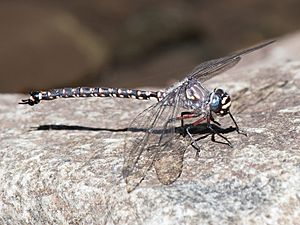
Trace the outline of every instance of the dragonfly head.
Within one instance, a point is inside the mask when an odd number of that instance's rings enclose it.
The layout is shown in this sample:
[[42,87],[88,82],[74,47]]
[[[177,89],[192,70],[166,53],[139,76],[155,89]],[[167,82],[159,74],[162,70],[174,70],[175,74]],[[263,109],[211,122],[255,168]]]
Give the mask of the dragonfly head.
[[210,95],[210,99],[209,102],[210,110],[217,114],[218,115],[222,116],[226,115],[229,111],[231,104],[231,100],[229,95],[223,89],[217,88],[219,89],[215,89]]

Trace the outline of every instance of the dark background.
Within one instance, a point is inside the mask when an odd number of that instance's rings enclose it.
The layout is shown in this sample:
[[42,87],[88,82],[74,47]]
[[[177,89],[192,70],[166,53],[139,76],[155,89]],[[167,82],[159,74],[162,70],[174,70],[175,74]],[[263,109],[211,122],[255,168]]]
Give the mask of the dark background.
[[253,45],[266,39],[275,38],[300,29],[300,1],[296,0],[246,0],[242,1],[234,0],[221,1],[215,0],[146,0],[119,1],[107,0],[60,0],[16,1],[0,1],[0,92],[26,92],[33,89],[45,89],[68,86],[107,86],[130,87],[155,86],[162,87],[181,78],[197,64],[206,59],[222,56],[230,52]]

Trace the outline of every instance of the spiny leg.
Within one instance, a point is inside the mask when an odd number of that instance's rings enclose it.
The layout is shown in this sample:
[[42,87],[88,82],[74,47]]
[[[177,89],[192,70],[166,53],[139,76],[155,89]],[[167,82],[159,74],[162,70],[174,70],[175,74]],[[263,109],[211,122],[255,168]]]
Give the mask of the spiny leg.
[[247,133],[244,132],[240,130],[238,126],[236,121],[235,120],[233,116],[229,111],[228,113],[230,116],[235,125],[237,133],[240,134],[247,136]]
[[190,137],[194,139],[193,140],[191,144],[191,145],[195,150],[196,148],[196,154],[195,156],[196,158],[199,157],[200,148],[198,144],[197,143],[198,141],[206,138],[210,135],[212,135],[211,138],[212,142],[215,142],[216,143],[228,145],[229,144],[224,142],[218,141],[216,141],[215,138],[215,134],[207,134],[205,135],[204,135],[195,139],[192,137]]
[[231,147],[233,147],[229,140],[223,136],[227,142],[217,141],[215,138],[215,134],[212,134],[211,139],[211,141],[216,143],[221,144],[227,145]]
[[[218,132],[214,129],[210,122],[211,121],[220,126],[220,125],[221,124],[214,120],[214,119],[211,115],[207,116],[204,116],[195,121],[192,125],[192,126],[196,126],[203,122],[206,118],[207,122],[207,126],[212,133],[212,139],[210,139],[214,142],[222,144],[225,144],[231,147],[232,147],[232,145],[230,141],[224,136]],[[215,139],[215,135],[217,135],[226,141],[227,142],[216,141]],[[192,146],[195,148],[193,145],[196,144],[197,140],[196,138],[196,140],[193,138]],[[205,136],[198,138],[198,140],[202,139],[208,136],[207,134],[206,136]],[[190,135],[189,135],[190,137],[192,136]]]
[[[195,142],[199,142],[198,141],[206,138],[210,135],[211,135],[211,141],[216,143],[228,145],[228,143],[226,142],[217,141],[215,138],[216,133],[210,133],[208,134],[206,134],[201,136],[196,139],[195,138]],[[234,129],[235,131],[235,128]]]
[[[191,124],[191,125],[186,128],[186,132],[189,136],[191,139],[192,140],[191,145],[196,151],[196,157],[198,157],[199,156],[200,148],[197,143],[197,139],[195,139],[192,135],[189,130],[193,127],[195,127],[205,120],[207,118],[204,116],[200,118]],[[189,118],[198,117],[202,114],[197,114],[191,113],[189,117]],[[205,136],[204,134],[203,138],[204,138],[208,136],[209,136],[209,134]]]
[[193,125],[190,126],[186,128],[186,132],[191,139],[192,140],[191,145],[196,151],[196,157],[197,157],[199,156],[200,148],[197,143],[197,139],[195,139],[192,135],[189,130]]
[[[213,136],[211,137],[214,138],[214,133],[216,135],[217,135],[225,140],[226,142],[223,143],[224,142],[219,142],[224,144],[225,144],[231,147],[232,147],[232,145],[230,141],[224,136],[216,131],[212,126],[210,123],[210,117],[207,117],[207,125],[209,129],[213,132]],[[213,140],[211,141],[217,142],[219,141],[215,141],[215,139],[214,140],[212,139]]]
[[[185,112],[181,112],[181,115],[174,118],[169,119],[167,123],[172,122],[174,122],[179,120],[181,121],[181,125],[180,127],[185,130],[184,131],[182,134],[185,138],[185,135],[188,134],[187,129],[186,127],[185,129],[184,119],[188,119],[192,118],[199,117],[199,114],[193,112],[187,111],[183,111]],[[187,125],[190,126],[194,126],[193,124],[191,125]]]
[[219,126],[221,126],[221,124],[214,119],[212,115],[211,114],[210,119],[211,121]]
[[184,124],[184,119],[193,118],[198,116],[193,112],[185,111],[183,112],[181,112],[181,116],[176,118],[177,120],[181,120],[181,125],[183,128]]

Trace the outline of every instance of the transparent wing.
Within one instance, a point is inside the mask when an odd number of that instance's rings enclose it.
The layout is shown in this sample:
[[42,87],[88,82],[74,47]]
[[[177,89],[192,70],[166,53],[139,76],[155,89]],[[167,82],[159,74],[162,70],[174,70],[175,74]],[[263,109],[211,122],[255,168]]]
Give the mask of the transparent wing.
[[160,182],[166,185],[168,185],[174,182],[178,179],[182,172],[184,154],[188,145],[185,140],[183,136],[179,134],[175,135],[174,135],[172,139],[168,141],[164,147],[163,145],[161,151],[158,152],[158,155],[154,163],[154,167],[158,178]]
[[[176,116],[179,115],[182,109],[179,105],[180,99],[184,93],[185,86],[179,86],[174,92],[170,93],[161,101],[153,105],[138,115],[131,124],[129,128],[135,131],[139,130],[142,132],[134,132],[134,136],[126,140],[125,145],[125,157],[123,169],[123,176],[125,180],[128,192],[134,190],[144,178],[147,172],[156,160],[161,156],[160,151],[173,151],[173,153],[184,148],[179,146],[176,151],[176,149],[171,150],[170,148],[174,146],[173,142],[176,142],[174,136],[179,134],[175,134],[175,127],[178,126],[179,121],[176,121]],[[177,144],[181,146],[181,143]],[[164,178],[159,180],[165,180]]]
[[197,79],[201,82],[203,82],[223,72],[224,72],[233,67],[238,63],[243,55],[247,54],[264,47],[274,42],[276,40],[272,40],[260,44],[250,48],[242,50],[233,54],[229,56],[217,59],[212,60],[202,63],[196,67],[194,69],[187,77]]

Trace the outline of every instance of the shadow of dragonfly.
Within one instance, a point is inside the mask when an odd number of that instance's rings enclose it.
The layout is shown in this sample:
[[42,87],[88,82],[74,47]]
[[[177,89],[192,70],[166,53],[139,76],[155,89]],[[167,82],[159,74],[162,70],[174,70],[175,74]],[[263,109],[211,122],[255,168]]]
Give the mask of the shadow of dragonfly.
[[[146,159],[151,163],[147,171],[153,166],[154,166],[158,179],[162,184],[169,185],[176,181],[180,176],[182,172],[184,155],[188,145],[186,141],[190,139],[190,145],[195,148],[197,153],[196,156],[199,156],[199,146],[194,147],[195,143],[210,136],[213,142],[219,143],[231,146],[226,142],[217,141],[215,138],[216,132],[219,134],[227,134],[236,131],[236,128],[231,126],[227,128],[223,128],[212,123],[214,133],[211,129],[210,130],[205,122],[196,126],[191,126],[191,124],[187,124],[183,126],[179,126],[174,129],[149,129],[130,127],[119,129],[94,127],[74,125],[59,125],[53,124],[41,125],[37,127],[32,127],[30,131],[53,130],[57,131],[59,130],[82,131],[91,131],[125,132],[131,133],[142,132],[150,132],[158,135],[170,133],[175,133],[172,136],[173,138],[164,144],[153,144],[151,151],[155,148],[156,153],[151,157]],[[123,169],[123,177],[126,179],[133,179],[134,187],[129,186],[130,188],[129,192],[135,189],[143,179],[140,180],[137,185],[136,179],[140,179],[140,176],[146,177],[144,175],[138,174],[138,172],[130,174],[137,174],[137,178],[133,177],[128,177],[126,173],[126,168]],[[132,153],[125,153],[125,161],[131,160],[130,158]],[[189,137],[189,135],[194,135],[192,141]],[[166,145],[172,145],[171,149]],[[168,151],[160,150],[161,149],[168,149]],[[187,128],[189,128],[189,134],[187,132]],[[130,180],[125,181],[130,184]],[[176,144],[171,144],[176,141]],[[124,167],[127,165],[124,162]],[[127,146],[125,149],[129,149]]]

